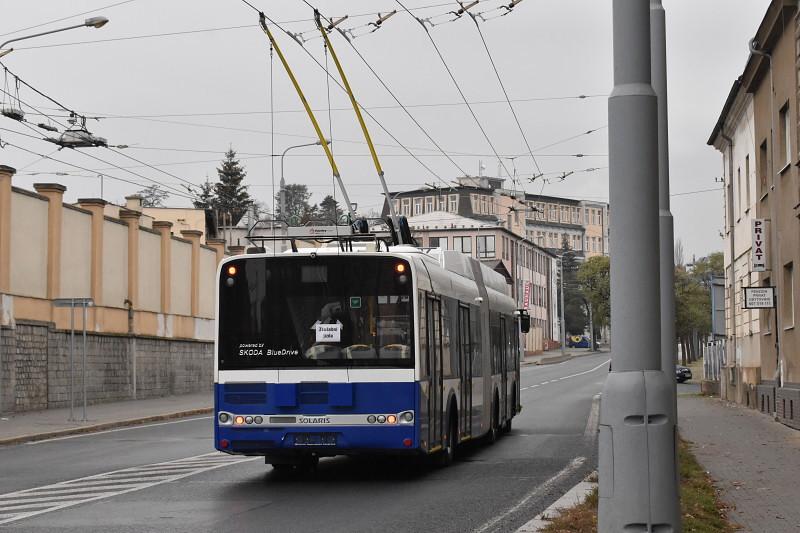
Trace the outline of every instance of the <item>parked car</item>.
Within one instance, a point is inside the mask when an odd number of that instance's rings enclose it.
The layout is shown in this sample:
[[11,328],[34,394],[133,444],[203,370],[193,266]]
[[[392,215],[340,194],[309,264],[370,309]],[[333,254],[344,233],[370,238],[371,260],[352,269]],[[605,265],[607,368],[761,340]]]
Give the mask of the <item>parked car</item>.
[[589,348],[589,340],[587,336],[573,335],[568,337],[567,347],[572,348]]
[[676,379],[678,383],[683,383],[688,380],[692,379],[692,373],[690,368],[684,366],[678,365],[676,367]]

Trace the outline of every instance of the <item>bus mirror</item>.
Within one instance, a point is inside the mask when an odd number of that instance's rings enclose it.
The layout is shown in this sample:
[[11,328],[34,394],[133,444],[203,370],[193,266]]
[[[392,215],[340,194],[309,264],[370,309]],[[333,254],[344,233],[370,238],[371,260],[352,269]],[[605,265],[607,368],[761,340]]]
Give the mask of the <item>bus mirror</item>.
[[530,315],[524,310],[520,310],[519,318],[520,322],[520,329],[522,333],[528,333],[530,330]]

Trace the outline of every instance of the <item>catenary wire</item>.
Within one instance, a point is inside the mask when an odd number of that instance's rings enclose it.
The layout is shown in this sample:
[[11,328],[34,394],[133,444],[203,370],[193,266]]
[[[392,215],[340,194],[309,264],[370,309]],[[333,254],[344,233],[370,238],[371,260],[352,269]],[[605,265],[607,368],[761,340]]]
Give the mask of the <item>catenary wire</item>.
[[[468,173],[454,160],[448,155],[440,145],[420,123],[417,119],[398,98],[394,92],[390,89],[388,85],[361,53],[349,39],[345,39],[353,50],[372,74],[389,94],[397,104],[417,127],[427,138],[464,176]],[[306,0],[300,0],[308,5],[311,6]]]
[[495,148],[492,142],[467,99],[450,68],[443,56],[438,46],[429,31],[424,22],[419,19],[399,0],[394,1],[411,16],[420,23],[448,74],[461,97],[490,147],[506,173],[509,177],[511,174]]
[[[396,136],[389,131],[381,122],[377,120],[373,114],[359,105],[366,115],[370,117],[373,121],[385,133],[401,148],[405,151],[432,175],[442,180],[441,177],[398,140]],[[323,66],[318,59],[305,48],[301,46],[301,48],[321,70],[325,70]],[[264,13],[265,18],[284,33],[291,36],[288,31]],[[342,84],[337,80],[328,72],[326,74],[342,91],[346,91]],[[246,0],[240,0],[262,15],[263,13]]]
[[473,14],[468,12],[468,13],[474,24],[490,62],[509,108],[511,112],[532,160],[537,172],[541,174],[541,169],[538,163],[516,112],[511,102],[506,88],[484,36],[477,19]]

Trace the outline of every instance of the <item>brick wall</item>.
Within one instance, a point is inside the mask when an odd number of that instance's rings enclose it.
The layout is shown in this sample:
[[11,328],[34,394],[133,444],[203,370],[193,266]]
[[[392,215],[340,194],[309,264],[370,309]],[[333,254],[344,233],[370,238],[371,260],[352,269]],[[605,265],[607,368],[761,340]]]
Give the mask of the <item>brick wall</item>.
[[[213,370],[213,342],[87,333],[86,382],[87,404],[138,398],[146,398],[211,390]],[[68,407],[70,403],[70,332],[54,330],[50,324],[17,322],[15,328],[3,328],[0,340],[0,412],[18,412],[41,409]],[[80,332],[76,332],[73,368],[75,405],[82,405],[82,355],[83,339]],[[134,391],[134,374],[137,386]]]

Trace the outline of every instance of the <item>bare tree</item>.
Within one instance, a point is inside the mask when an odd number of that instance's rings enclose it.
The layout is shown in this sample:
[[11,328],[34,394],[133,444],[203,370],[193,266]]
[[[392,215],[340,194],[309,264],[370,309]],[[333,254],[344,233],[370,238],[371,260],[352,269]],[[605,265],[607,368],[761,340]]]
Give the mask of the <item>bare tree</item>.
[[675,242],[674,255],[674,262],[676,267],[684,267],[684,248],[681,240],[679,239]]

